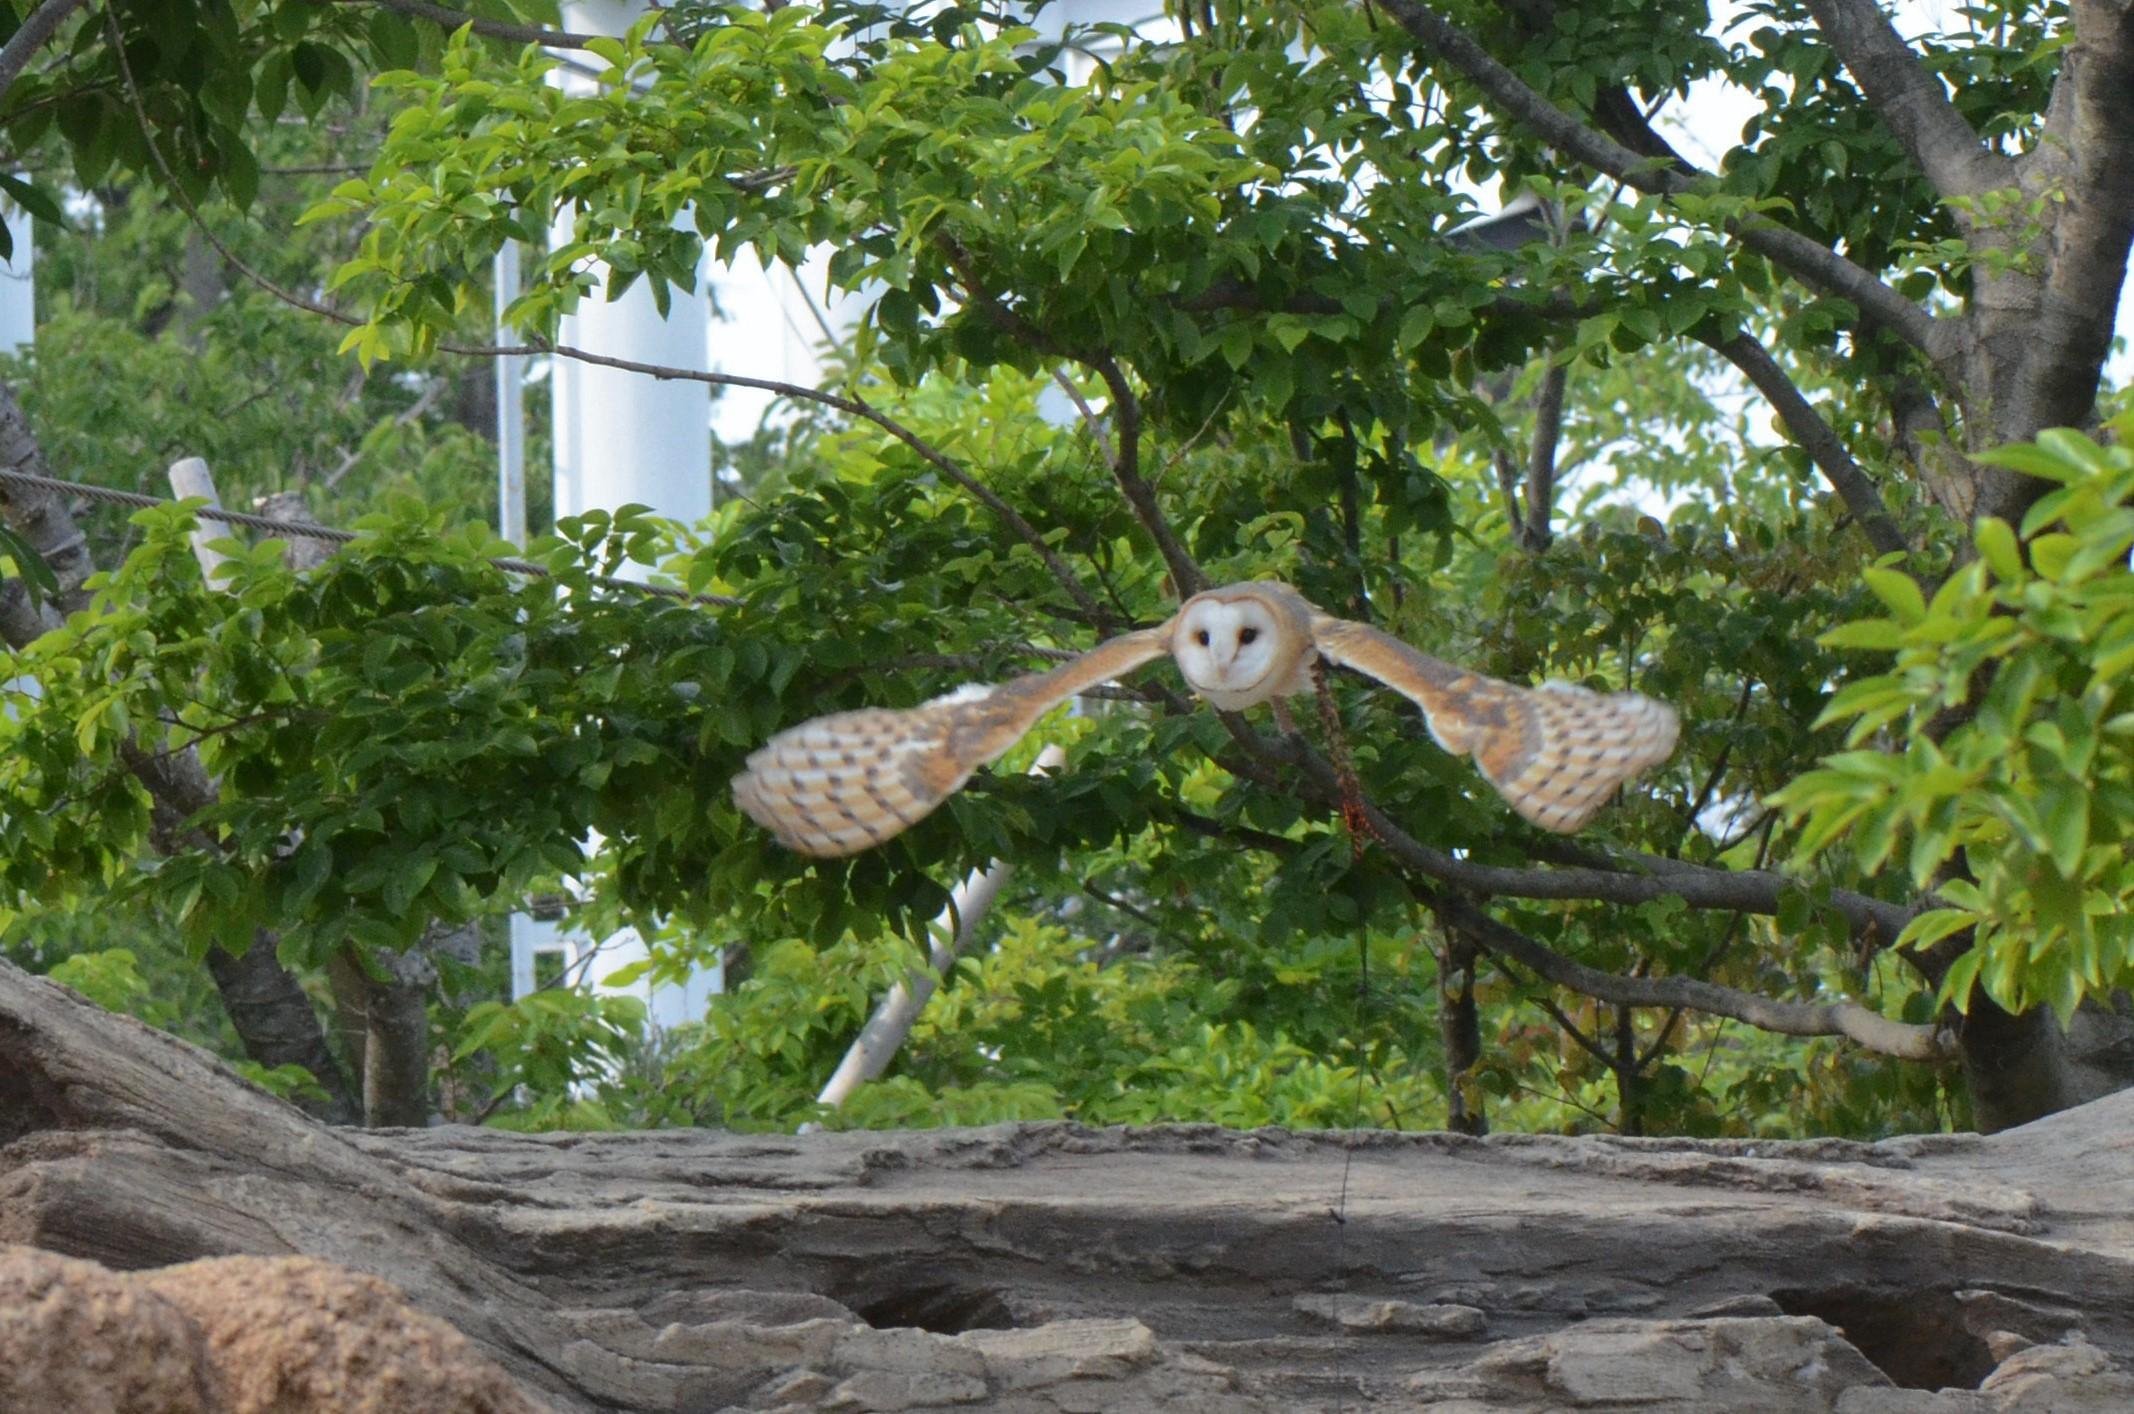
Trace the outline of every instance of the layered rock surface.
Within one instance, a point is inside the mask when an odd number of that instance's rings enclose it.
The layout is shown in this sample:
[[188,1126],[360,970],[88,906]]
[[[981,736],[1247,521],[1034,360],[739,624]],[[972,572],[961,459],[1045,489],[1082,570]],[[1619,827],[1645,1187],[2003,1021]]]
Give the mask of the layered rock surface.
[[[999,1410],[1713,1409],[1901,1414],[2134,1407],[2134,1093],[1997,1136],[1934,1136],[1869,1145],[1226,1131],[1186,1126],[1094,1131],[1063,1124],[788,1137],[699,1132],[525,1136],[485,1130],[331,1131],[244,1085],[204,1054],[0,964],[0,1244],[0,1361],[0,1406],[136,1409]],[[294,1370],[281,1386],[241,1384],[232,1370]]]

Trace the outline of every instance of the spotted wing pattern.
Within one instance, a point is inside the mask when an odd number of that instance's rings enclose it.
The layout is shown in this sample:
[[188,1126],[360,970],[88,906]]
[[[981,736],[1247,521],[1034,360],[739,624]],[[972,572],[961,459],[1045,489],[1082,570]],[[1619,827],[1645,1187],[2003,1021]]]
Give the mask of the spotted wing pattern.
[[1680,730],[1675,712],[1665,704],[1636,693],[1600,693],[1556,680],[1530,689],[1469,671],[1421,652],[1367,625],[1319,614],[1313,621],[1314,642],[1330,661],[1356,669],[1391,686],[1421,706],[1432,737],[1449,753],[1472,756],[1482,774],[1521,816],[1547,829],[1568,834],[1586,825],[1622,783],[1671,756]]
[[818,717],[777,735],[751,756],[731,784],[736,804],[787,847],[818,858],[847,855],[878,845],[917,823],[961,787],[974,771],[1002,755],[1057,703],[1168,652],[1169,623],[1117,637],[1049,672],[1028,675],[999,686],[969,686],[909,710],[865,709]]

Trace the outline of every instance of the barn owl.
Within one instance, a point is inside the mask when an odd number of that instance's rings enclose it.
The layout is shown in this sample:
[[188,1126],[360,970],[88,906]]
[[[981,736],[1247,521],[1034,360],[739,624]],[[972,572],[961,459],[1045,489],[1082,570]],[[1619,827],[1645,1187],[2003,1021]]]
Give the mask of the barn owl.
[[1533,690],[1471,672],[1425,654],[1370,626],[1320,613],[1294,589],[1279,583],[1250,581],[1196,594],[1165,624],[1123,634],[1053,669],[994,686],[968,686],[909,710],[862,709],[820,717],[775,735],[731,782],[736,804],[791,849],[813,856],[838,857],[878,845],[916,823],[962,786],[976,769],[998,758],[1059,702],[1169,653],[1194,693],[1221,710],[1238,710],[1311,689],[1315,659],[1356,669],[1417,702],[1433,740],[1453,755],[1472,755],[1479,770],[1520,815],[1545,828],[1566,834],[1584,826],[1619,785],[1672,754],[1679,725],[1671,707],[1637,693],[1602,694],[1555,680]]

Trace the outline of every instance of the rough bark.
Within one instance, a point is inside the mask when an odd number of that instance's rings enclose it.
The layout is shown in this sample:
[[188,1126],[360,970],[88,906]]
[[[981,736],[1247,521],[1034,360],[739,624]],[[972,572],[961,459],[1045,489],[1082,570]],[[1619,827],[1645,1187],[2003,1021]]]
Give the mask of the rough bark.
[[430,1035],[427,1005],[438,979],[437,969],[426,954],[413,950],[399,954],[378,954],[376,959],[387,975],[382,978],[366,978],[364,1065],[361,1069],[364,1123],[374,1126],[422,1126],[430,1119]]
[[256,932],[252,945],[240,955],[216,945],[208,951],[205,962],[248,1059],[270,1070],[285,1065],[299,1065],[319,1083],[325,1097],[304,1100],[304,1107],[328,1123],[354,1123],[358,1118],[341,1069],[329,1047],[309,999],[294,974],[281,964],[277,955],[277,934],[263,929]]
[[1440,1039],[1443,1048],[1447,1105],[1446,1129],[1458,1133],[1481,1137],[1489,1132],[1482,1092],[1473,1073],[1482,1058],[1479,1012],[1474,995],[1477,946],[1456,932],[1448,933],[1439,954],[1438,1007]]
[[[417,1310],[448,1321],[534,1395],[561,1409],[1358,1409],[1463,1399],[1471,1409],[1834,1410],[1855,1414],[2124,1407],[2134,1340],[2134,1094],[2003,1135],[1790,1144],[1159,1128],[1097,1131],[1059,1123],[934,1132],[750,1136],[713,1132],[521,1135],[485,1130],[335,1131],[243,1086],[206,1055],[0,965],[0,1239],[131,1271],[218,1256],[315,1257],[394,1282]],[[84,1356],[127,1368],[129,1332],[113,1321]]]
[[2025,1124],[2061,1109],[2081,1104],[2134,1084],[2134,1023],[2125,993],[2116,993],[2111,1006],[2091,998],[2078,1008],[2064,1031],[2050,1010],[2043,1007],[2012,1015],[1976,990],[1958,1027],[1959,1051],[1976,1124],[1989,1133]]
[[[324,1099],[307,1099],[302,1104],[318,1117],[332,1123],[355,1123],[361,1114],[302,984],[278,959],[279,934],[260,928],[241,956],[217,944],[209,950],[205,962],[248,1059],[270,1069],[289,1063],[304,1067],[325,1091]],[[187,828],[189,819],[216,801],[214,790],[195,753],[155,754],[130,745],[120,748],[125,763],[148,792],[153,803],[152,843],[165,855],[181,849],[213,849],[213,843]]]
[[[86,539],[63,496],[53,491],[0,483],[0,517],[40,555],[53,574],[59,588],[59,610],[72,612],[86,601],[81,587],[94,569]],[[48,478],[52,474],[11,385],[0,381],[0,469]],[[56,626],[60,617],[48,610],[45,615],[45,627]]]

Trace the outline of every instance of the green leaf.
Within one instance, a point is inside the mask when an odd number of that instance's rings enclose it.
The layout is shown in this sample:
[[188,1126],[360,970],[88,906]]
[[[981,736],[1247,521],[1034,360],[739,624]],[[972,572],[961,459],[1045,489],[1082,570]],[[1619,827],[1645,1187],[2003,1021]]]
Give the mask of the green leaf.
[[1900,948],[1925,948],[1977,923],[1978,915],[1966,909],[1952,908],[1929,909],[1914,916],[1901,932],[1894,945]]
[[0,173],[0,191],[35,219],[63,228],[68,225],[65,214],[53,196],[27,179],[10,174]]
[[405,856],[388,875],[379,895],[388,913],[397,918],[405,918],[410,912],[414,900],[435,874],[438,862],[435,856],[425,853]]
[[1940,1004],[1952,1007],[1961,1015],[1966,1013],[1986,955],[1982,946],[1975,945],[1953,961],[1944,975],[1937,999]]
[[2007,523],[1997,518],[1987,517],[1974,527],[1974,541],[1982,556],[1996,577],[2004,583],[2019,584],[2025,579],[2026,574],[2014,533]]
[[2004,467],[2030,475],[2062,483],[2070,482],[2080,474],[2080,467],[2041,447],[2018,444],[1981,452],[1976,459],[1992,465]]
[[2047,784],[2038,794],[2038,815],[2053,863],[2063,876],[2078,877],[2083,856],[2089,843],[2090,825],[2090,795],[2079,785],[2070,781],[2055,781]]
[[1885,619],[1857,620],[1827,631],[1818,637],[1817,642],[1825,647],[1894,651],[1904,646],[1905,634],[1897,622]]
[[11,528],[0,524],[0,553],[13,563],[32,606],[41,607],[47,595],[55,595],[58,591],[57,579],[50,567],[32,546]]
[[1862,577],[1868,588],[1894,615],[1899,624],[1909,626],[1919,624],[1926,616],[1926,600],[1916,581],[1901,571],[1872,565],[1862,571]]

